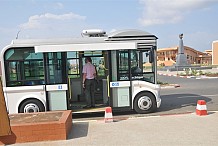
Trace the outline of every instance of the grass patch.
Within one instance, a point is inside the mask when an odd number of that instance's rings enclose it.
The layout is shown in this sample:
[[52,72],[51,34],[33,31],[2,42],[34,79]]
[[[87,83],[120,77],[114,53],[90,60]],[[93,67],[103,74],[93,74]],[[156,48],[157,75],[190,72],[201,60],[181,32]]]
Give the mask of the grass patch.
[[199,71],[194,69],[185,69],[184,72],[183,72],[178,75],[183,76],[202,76],[202,75],[210,77],[218,77],[218,73],[204,72],[200,70]]
[[170,83],[165,82],[157,81],[157,84],[164,85],[168,85]]

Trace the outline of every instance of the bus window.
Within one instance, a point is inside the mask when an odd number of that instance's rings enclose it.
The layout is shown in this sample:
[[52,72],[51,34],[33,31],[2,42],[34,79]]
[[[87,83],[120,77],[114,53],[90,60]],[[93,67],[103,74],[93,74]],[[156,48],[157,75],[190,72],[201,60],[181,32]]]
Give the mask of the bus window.
[[153,54],[148,52],[150,51],[148,50],[131,50],[130,54],[131,62],[131,76],[132,80],[141,80],[153,83],[155,82],[154,79],[154,63],[149,63],[151,62],[150,58],[153,56],[149,56]]
[[[96,67],[97,75],[98,77],[103,76],[105,76],[105,63],[103,55],[103,51],[85,51],[84,54],[85,57],[89,57],[87,56],[91,57],[93,65]],[[85,63],[83,59],[83,64],[85,64]]]
[[153,83],[155,83],[154,78],[154,71],[155,73],[154,69],[154,65],[153,61],[152,63],[149,62],[151,62],[149,58],[153,57],[149,55],[151,55],[153,54],[148,52],[150,51],[145,51],[147,52],[143,52],[142,54],[143,58],[142,56],[143,68],[143,80]]
[[37,85],[44,84],[44,77],[43,58],[43,54],[41,53],[34,53],[34,48],[11,48],[6,51],[4,57],[6,73],[6,80],[7,86],[11,86],[30,85]]
[[65,69],[66,65],[65,67],[63,63],[64,62],[63,57],[63,53],[61,52],[51,52],[53,53],[48,53],[48,62],[47,60],[46,65],[48,72],[47,77],[46,81],[47,79],[47,84],[51,84],[51,85],[55,84],[59,84],[67,82],[64,79],[66,71]]
[[105,68],[104,61],[104,57],[91,57],[93,65],[97,68],[96,69],[98,77],[101,76],[105,76]]
[[78,78],[80,77],[79,62],[79,53],[77,52],[67,52],[67,59],[68,73],[68,77],[71,78]]
[[129,80],[129,55],[128,50],[122,50],[124,51],[119,51],[119,55],[118,66],[118,70],[119,80]]
[[105,64],[104,57],[100,57],[98,62],[97,69],[96,67],[98,74],[98,76],[105,76]]
[[138,73],[142,73],[142,70],[139,65],[140,65],[139,59],[140,51],[132,50],[131,53],[131,72],[133,75],[137,75]]
[[102,56],[102,51],[85,51],[84,54],[85,57],[98,56]]

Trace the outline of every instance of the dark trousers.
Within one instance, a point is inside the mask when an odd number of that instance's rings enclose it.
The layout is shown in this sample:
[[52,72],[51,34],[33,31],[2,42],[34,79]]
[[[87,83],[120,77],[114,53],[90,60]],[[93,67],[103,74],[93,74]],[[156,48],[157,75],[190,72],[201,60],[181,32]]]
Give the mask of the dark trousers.
[[85,95],[88,107],[89,106],[94,106],[95,104],[94,94],[95,90],[95,80],[93,79],[86,79],[85,82]]

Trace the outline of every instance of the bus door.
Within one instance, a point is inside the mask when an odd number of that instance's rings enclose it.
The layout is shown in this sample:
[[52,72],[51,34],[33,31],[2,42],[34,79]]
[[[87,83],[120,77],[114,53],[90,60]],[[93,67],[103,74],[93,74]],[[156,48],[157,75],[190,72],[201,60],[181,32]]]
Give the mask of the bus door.
[[46,97],[47,103],[46,101],[48,110],[66,110],[67,108],[67,93],[68,87],[67,82],[66,63],[66,53],[60,52],[52,52],[48,53],[44,53],[44,57],[45,73],[45,82],[46,86],[45,87],[47,98]]
[[111,51],[111,71],[110,69],[111,79],[110,85],[111,93],[112,93],[111,96],[110,104],[114,107],[125,107],[130,108],[131,106],[131,92],[130,71],[130,55],[129,50],[124,50],[120,51]]
[[90,57],[92,60],[92,64],[95,66],[96,70],[96,75],[95,92],[95,101],[97,105],[98,106],[107,105],[108,103],[108,79],[107,81],[108,73],[108,51],[102,51],[98,50],[96,51],[84,51],[83,56],[83,66],[85,63],[85,57]]
[[83,65],[85,65],[85,57],[90,57],[92,60],[92,64],[95,65],[96,69],[97,76],[95,86],[95,101],[96,107],[100,107],[103,105],[107,105],[108,103],[108,82],[107,78],[108,74],[108,52],[106,51],[84,51],[78,52],[74,51],[76,52],[67,52],[68,75],[69,89],[69,99],[71,108],[75,111],[82,108],[86,105],[86,101],[82,84],[82,75]]

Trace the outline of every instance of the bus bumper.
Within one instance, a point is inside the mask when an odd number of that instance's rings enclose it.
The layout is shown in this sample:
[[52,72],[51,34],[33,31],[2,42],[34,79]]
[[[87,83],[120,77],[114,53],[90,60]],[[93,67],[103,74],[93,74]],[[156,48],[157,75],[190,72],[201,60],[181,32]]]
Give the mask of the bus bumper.
[[157,108],[159,108],[161,104],[161,99],[160,97],[158,102],[157,100]]
[[160,89],[160,85],[156,85],[156,92],[157,90],[156,94],[156,98],[157,108],[159,108],[161,104],[160,91],[161,87]]

